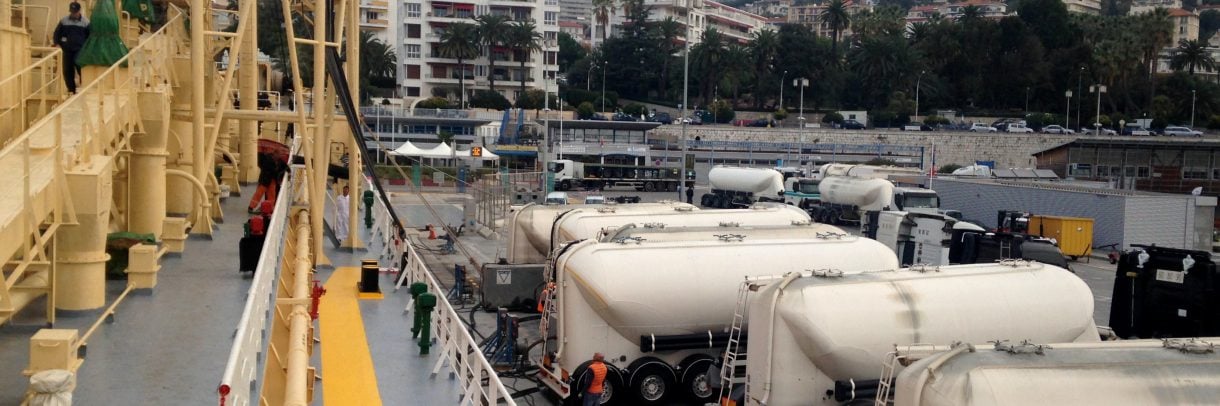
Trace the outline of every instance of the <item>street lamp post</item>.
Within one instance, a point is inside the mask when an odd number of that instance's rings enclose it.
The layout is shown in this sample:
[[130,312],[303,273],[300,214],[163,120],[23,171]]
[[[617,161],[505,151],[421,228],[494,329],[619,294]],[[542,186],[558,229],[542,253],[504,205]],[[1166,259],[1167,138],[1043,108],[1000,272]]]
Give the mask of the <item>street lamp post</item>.
[[1065,129],[1070,129],[1070,109],[1071,105],[1070,103],[1073,93],[1071,90],[1066,90],[1065,94],[1067,101],[1066,100],[1065,119],[1065,126],[1064,124]]
[[1196,96],[1196,90],[1192,89],[1192,95],[1191,116],[1190,125],[1193,131],[1195,124],[1195,118]]
[[1079,71],[1078,80],[1078,88],[1076,94],[1081,95],[1077,99],[1077,106],[1076,121],[1078,130],[1082,129],[1082,124],[1080,120],[1081,108],[1081,102],[1083,98],[1082,78],[1085,69],[1084,66],[1081,66]]
[[783,86],[784,80],[788,71],[786,70],[782,73],[780,83],[780,90],[779,99],[778,103],[779,109],[783,109]]
[[[681,138],[682,142],[681,149],[681,181],[685,187],[694,187],[694,182],[687,182],[687,168],[688,164],[687,159],[688,144],[687,133],[687,117],[689,82],[689,61],[691,29],[691,17],[690,0],[686,0],[685,4],[686,8],[685,12],[687,17],[685,29],[683,63],[683,97],[681,107]],[[684,188],[679,188],[678,201],[682,200],[681,192]]]
[[798,78],[793,81],[794,87],[800,87],[800,98],[799,111],[798,122],[803,130],[805,127],[805,118],[803,115],[803,104],[804,88],[808,86],[809,82],[807,78]]
[[594,63],[590,63],[589,69],[587,70],[586,79],[586,91],[589,91],[591,86],[591,70],[598,66]]
[[1025,114],[1028,118],[1029,112],[1029,105],[1030,91],[1030,87],[1027,86],[1025,89],[1026,90],[1025,95]]
[[920,87],[922,76],[927,72],[922,70],[917,78],[915,107],[915,111],[916,121],[919,121],[919,109],[920,91]]
[[601,112],[604,113],[605,111],[605,101],[606,72],[608,65],[608,61],[603,61],[602,68],[603,75],[602,77],[601,106]]
[[1106,92],[1107,90],[1106,86],[1099,84],[1095,85],[1091,85],[1089,89],[1091,93],[1097,93],[1097,98],[1095,122],[1095,136],[1100,136],[1100,130],[1101,126],[1100,119],[1100,102],[1101,94]]

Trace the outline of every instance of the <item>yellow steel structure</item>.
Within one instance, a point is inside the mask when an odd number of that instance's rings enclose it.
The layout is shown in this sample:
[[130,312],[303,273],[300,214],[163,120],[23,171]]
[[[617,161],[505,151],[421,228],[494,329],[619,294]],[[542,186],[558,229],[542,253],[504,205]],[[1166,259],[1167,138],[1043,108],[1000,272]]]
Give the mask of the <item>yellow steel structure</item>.
[[[257,147],[260,137],[284,142],[284,123],[294,125],[304,163],[293,167],[292,181],[281,188],[294,188],[289,239],[284,245],[283,275],[272,330],[263,394],[263,404],[305,405],[312,399],[312,321],[307,311],[313,266],[330,263],[323,254],[323,218],[331,142],[343,143],[350,155],[349,187],[355,200],[362,183],[359,146],[341,120],[336,123],[336,96],[326,74],[327,49],[344,50],[349,89],[358,90],[358,0],[316,1],[280,0],[285,16],[302,16],[312,27],[313,38],[297,38],[292,22],[287,24],[295,112],[259,110],[260,95],[278,105],[270,68],[257,62],[257,0],[239,0],[237,10],[214,10],[210,1],[170,0],[164,22],[152,28],[122,13],[119,32],[130,53],[111,66],[88,67],[76,94],[65,93],[62,73],[63,53],[48,44],[58,17],[68,14],[66,0],[0,0],[0,174],[0,260],[0,325],[42,296],[46,296],[45,320],[53,324],[56,309],[85,310],[105,307],[109,315],[132,289],[151,288],[156,285],[157,258],[166,251],[181,252],[186,233],[211,236],[214,221],[223,221],[220,205],[222,177],[229,188],[258,179]],[[164,248],[133,247],[128,289],[107,307],[105,291],[106,235],[120,231],[153,234]],[[75,370],[81,361],[71,354],[101,325],[78,337],[75,330],[45,330],[37,339],[66,342],[63,353],[37,357],[26,373],[52,368]],[[312,90],[304,89],[297,53],[298,44],[312,52]],[[217,30],[213,16],[222,12],[239,21],[236,33]],[[360,247],[359,233],[351,232],[343,247]],[[348,224],[358,224],[358,204],[352,204]],[[96,0],[81,0],[87,15]]]

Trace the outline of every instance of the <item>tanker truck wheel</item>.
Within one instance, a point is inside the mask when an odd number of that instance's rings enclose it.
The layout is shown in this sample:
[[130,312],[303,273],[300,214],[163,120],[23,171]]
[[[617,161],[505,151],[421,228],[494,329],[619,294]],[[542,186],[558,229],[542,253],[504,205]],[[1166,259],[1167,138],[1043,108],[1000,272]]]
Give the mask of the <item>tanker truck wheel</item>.
[[703,194],[700,199],[700,205],[703,207],[707,207],[709,206],[709,202],[710,194]]
[[687,357],[678,365],[681,372],[681,383],[683,391],[692,404],[702,404],[713,403],[718,393],[709,376],[709,370],[715,361],[710,355],[702,354],[698,354]]
[[643,404],[659,404],[674,387],[676,376],[671,367],[663,361],[652,357],[637,359],[629,368],[630,372],[629,386],[635,398]]
[[646,182],[643,187],[643,191],[648,192],[655,192],[656,190],[656,184],[653,182]]

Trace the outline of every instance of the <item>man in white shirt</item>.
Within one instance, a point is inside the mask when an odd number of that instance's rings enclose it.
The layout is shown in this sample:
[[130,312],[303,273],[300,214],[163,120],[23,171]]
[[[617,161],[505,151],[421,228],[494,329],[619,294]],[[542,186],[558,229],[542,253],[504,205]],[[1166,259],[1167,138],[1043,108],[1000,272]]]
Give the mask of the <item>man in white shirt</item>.
[[350,190],[348,186],[344,186],[342,190],[342,194],[336,197],[336,211],[334,232],[336,237],[340,242],[345,241],[348,235],[348,225],[350,206]]

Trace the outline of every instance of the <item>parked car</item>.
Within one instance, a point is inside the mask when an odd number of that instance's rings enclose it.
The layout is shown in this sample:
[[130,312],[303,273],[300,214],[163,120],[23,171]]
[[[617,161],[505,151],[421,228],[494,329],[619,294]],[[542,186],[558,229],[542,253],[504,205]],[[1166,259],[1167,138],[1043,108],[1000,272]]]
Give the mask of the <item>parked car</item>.
[[764,127],[773,126],[773,121],[766,119],[757,119],[748,123],[746,126],[751,127]]
[[629,114],[621,112],[616,112],[611,119],[614,121],[620,121],[633,122],[637,121],[637,118]]
[[668,113],[664,112],[654,113],[651,117],[649,117],[648,121],[653,122],[664,124],[672,124],[673,120],[672,116]]
[[594,113],[588,120],[603,121],[607,121],[606,117],[598,113]]
[[1202,132],[1195,130],[1182,126],[1168,126],[1163,131],[1164,136],[1173,136],[1196,137],[1202,137]]
[[702,119],[698,115],[694,115],[694,116],[687,117],[682,119],[682,122],[691,125],[702,125],[703,123]]
[[1033,129],[1027,126],[1025,121],[1019,121],[1010,123],[1006,126],[1005,131],[1011,133],[1034,133]]
[[972,123],[968,130],[968,131],[973,132],[997,132],[997,128],[981,123]]
[[567,192],[552,192],[546,195],[544,205],[567,205],[569,202],[569,198]]
[[1138,124],[1130,123],[1125,125],[1122,129],[1121,134],[1129,136],[1151,136],[1152,132],[1142,127]]
[[[1101,135],[1107,135],[1111,136],[1118,135],[1118,132],[1112,129],[1106,128],[1102,128],[1101,131]],[[1087,130],[1087,129],[1083,132],[1091,134],[1095,132],[1094,130]]]
[[995,128],[998,132],[1007,132],[1008,125],[1017,121],[1012,118],[1003,118],[995,121],[991,123],[991,127]]
[[1072,129],[1067,128],[1057,125],[1049,125],[1042,128],[1042,132],[1048,134],[1076,134]]
[[932,127],[926,124],[917,122],[912,122],[905,125],[900,129],[903,131],[933,131]]
[[853,119],[845,119],[841,125],[841,128],[845,129],[862,130],[866,129],[866,126],[858,121]]
[[585,197],[584,204],[604,204],[606,201],[605,197],[600,195],[589,195]]

